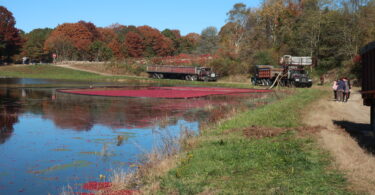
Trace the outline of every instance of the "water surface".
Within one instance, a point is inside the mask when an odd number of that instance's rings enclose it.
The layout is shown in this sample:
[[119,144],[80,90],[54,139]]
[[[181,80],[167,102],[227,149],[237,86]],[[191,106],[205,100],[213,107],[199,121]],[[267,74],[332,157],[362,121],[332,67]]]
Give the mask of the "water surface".
[[[127,170],[138,165],[141,155],[151,151],[155,147],[162,145],[162,137],[178,137],[182,129],[188,129],[198,133],[200,126],[210,118],[210,111],[216,107],[230,105],[238,105],[245,100],[258,99],[265,96],[265,94],[253,94],[233,96],[213,96],[191,99],[166,99],[86,96],[80,95],[57,93],[54,85],[70,85],[74,82],[68,82],[31,79],[0,79],[0,194],[58,194],[64,186],[69,185],[79,191],[80,184],[90,181],[99,181],[99,175],[104,175],[108,177],[117,169]],[[94,83],[80,83],[84,85],[91,85]],[[50,85],[47,87],[38,87],[38,85]]]

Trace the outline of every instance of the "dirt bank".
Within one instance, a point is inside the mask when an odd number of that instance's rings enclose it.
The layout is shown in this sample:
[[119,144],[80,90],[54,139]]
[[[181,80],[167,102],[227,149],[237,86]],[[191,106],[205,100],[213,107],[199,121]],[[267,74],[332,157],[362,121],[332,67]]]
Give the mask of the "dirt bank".
[[68,64],[58,64],[55,66],[64,67],[62,68],[67,68],[76,70],[88,72],[104,76],[117,76],[119,75],[115,75],[108,73],[96,70],[89,70],[86,68],[78,67],[74,65]]
[[336,160],[336,166],[345,172],[351,184],[350,188],[361,191],[365,191],[371,194],[375,194],[375,144],[374,133],[370,131],[370,111],[369,107],[363,106],[361,96],[358,92],[359,89],[354,89],[350,100],[346,103],[335,102],[330,98],[326,98],[311,106],[309,111],[304,118],[304,122],[308,125],[313,126],[321,126],[325,127],[318,134],[319,143],[330,152]]

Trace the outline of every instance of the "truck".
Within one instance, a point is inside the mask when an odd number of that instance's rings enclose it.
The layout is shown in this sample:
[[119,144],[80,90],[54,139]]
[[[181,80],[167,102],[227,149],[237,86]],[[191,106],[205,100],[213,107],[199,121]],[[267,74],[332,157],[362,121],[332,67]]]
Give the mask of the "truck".
[[271,86],[276,79],[278,75],[283,73],[283,69],[281,68],[275,68],[274,66],[270,65],[256,65],[255,71],[255,75],[253,78],[253,83],[254,85]]
[[374,41],[361,48],[360,52],[360,56],[362,68],[362,87],[361,92],[363,100],[363,104],[366,106],[370,106],[370,117],[371,127],[372,131],[375,131],[375,41]]
[[278,78],[278,84],[285,86],[294,87],[312,87],[312,80],[309,76],[306,67],[313,65],[313,61],[311,57],[300,57],[288,55],[284,55],[280,61],[280,67],[275,67],[271,65],[255,65],[255,74],[252,79],[253,85],[266,85],[271,86]]
[[179,79],[183,79],[189,81],[216,81],[218,76],[216,73],[211,70],[211,68],[205,67],[183,66],[161,65],[151,65],[147,66],[147,73],[148,73],[150,77],[157,79],[170,78]]

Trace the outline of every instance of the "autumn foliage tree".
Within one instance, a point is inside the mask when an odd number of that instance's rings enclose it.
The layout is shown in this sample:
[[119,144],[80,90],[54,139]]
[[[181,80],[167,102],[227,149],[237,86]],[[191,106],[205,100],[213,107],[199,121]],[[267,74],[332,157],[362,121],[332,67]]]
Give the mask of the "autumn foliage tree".
[[77,23],[67,23],[60,25],[53,31],[45,42],[44,47],[47,51],[52,52],[57,54],[59,60],[108,60],[113,57],[118,60],[124,60],[127,58],[152,57],[160,57],[176,55],[184,52],[191,53],[195,50],[200,39],[200,35],[196,34],[190,34],[186,36],[182,36],[178,30],[171,30],[167,29],[162,32],[149,26],[143,26],[137,27],[132,25],[128,26],[122,25],[117,23],[105,28],[97,28],[94,24],[87,22],[81,21]]
[[183,40],[179,30],[174,30],[166,29],[162,31],[161,34],[170,39],[172,42],[173,55],[177,55],[181,53],[184,48],[183,47]]
[[[108,27],[101,30],[101,31],[105,32],[104,37],[111,37],[110,41],[106,41],[111,49],[114,55],[117,60],[122,60],[129,57],[141,57],[143,53],[143,51],[142,50],[141,55],[137,54],[144,46],[142,42],[143,38],[138,39],[139,37],[139,32],[135,26],[126,26],[119,24],[116,23]],[[127,35],[130,33],[130,36]],[[137,38],[134,37],[138,36]],[[126,45],[129,44],[131,45]]]
[[10,61],[12,55],[19,53],[20,49],[22,45],[23,41],[20,35],[20,31],[16,28],[15,27],[16,22],[14,18],[12,13],[3,6],[0,6],[0,64],[4,61]]
[[124,43],[126,47],[127,55],[130,57],[141,57],[144,51],[144,45],[142,37],[138,34],[134,32],[128,32],[125,37],[125,41]]
[[189,53],[189,54],[194,52],[195,51],[196,51],[198,44],[200,41],[200,35],[196,33],[190,33],[182,37],[181,46],[180,44],[181,49],[181,53]]
[[96,40],[100,38],[100,34],[92,23],[88,23],[83,21],[76,23],[67,23],[60,25],[51,33],[50,37],[46,40],[45,44],[45,48],[48,50],[56,53],[60,59],[88,59],[89,57],[88,52],[92,43]]
[[142,26],[137,28],[143,38],[145,46],[145,49],[144,56],[152,57],[153,56],[165,56],[172,55],[174,51],[173,48],[173,42],[168,38],[161,34],[159,30],[152,28],[148,26]]
[[[252,66],[258,64],[269,64],[276,65],[279,57],[287,54],[299,56],[311,56],[316,59],[317,65],[315,69],[319,73],[338,68],[345,71],[356,68],[353,60],[363,45],[375,39],[375,25],[374,21],[375,11],[375,0],[339,0],[335,1],[319,0],[267,0],[262,2],[261,6],[257,9],[249,9],[243,3],[235,4],[228,14],[227,24],[222,27],[219,34],[220,43],[217,50],[222,58],[215,61],[214,66],[229,74],[234,74],[243,70],[250,71]],[[234,69],[239,69],[236,71],[231,71]],[[234,65],[236,63],[241,66]],[[350,75],[349,71],[346,75]]]

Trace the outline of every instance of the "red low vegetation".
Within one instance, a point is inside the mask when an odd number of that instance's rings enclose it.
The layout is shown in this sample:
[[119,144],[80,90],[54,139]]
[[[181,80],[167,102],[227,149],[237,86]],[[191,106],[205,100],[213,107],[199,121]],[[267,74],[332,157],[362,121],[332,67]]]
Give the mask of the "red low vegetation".
[[[110,187],[113,185],[109,182],[88,182],[84,184],[83,184],[82,188],[89,191],[99,191],[103,192],[100,194],[111,195],[130,195],[135,194],[138,192],[134,190],[117,190],[113,191]],[[77,193],[77,194],[82,195],[93,195],[96,193],[88,192],[90,193],[82,192],[81,193]]]
[[223,88],[215,88],[193,87],[150,87],[143,89],[112,89],[108,90],[104,89],[91,89],[69,90],[60,90],[60,92],[77,94],[86,95],[109,96],[116,97],[140,97],[163,98],[190,98],[207,96],[212,95],[224,95],[244,93],[258,93],[271,92],[271,90],[247,89]]
[[111,187],[112,184],[109,182],[88,182],[84,184],[83,184],[82,188],[86,190],[94,191],[103,190],[103,189]]

